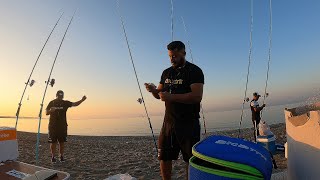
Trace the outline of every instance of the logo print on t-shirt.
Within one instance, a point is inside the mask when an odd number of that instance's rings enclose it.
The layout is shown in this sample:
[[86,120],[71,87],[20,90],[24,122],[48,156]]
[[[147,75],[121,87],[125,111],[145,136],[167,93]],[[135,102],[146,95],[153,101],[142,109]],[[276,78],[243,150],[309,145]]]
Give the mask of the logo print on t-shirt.
[[165,81],[166,84],[175,84],[173,85],[181,84],[179,85],[183,84],[183,79],[177,79],[179,80],[175,79],[177,80],[172,80],[167,78]]

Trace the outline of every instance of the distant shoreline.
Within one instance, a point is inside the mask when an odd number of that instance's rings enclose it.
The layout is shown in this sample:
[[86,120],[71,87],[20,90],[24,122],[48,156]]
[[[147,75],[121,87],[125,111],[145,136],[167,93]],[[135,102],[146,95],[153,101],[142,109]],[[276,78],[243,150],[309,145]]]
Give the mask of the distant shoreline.
[[[70,134],[72,135],[68,135],[68,137],[78,137],[97,138],[101,137],[106,138],[128,138],[132,137],[138,138],[148,138],[152,137],[151,133],[150,135],[112,135],[78,135]],[[225,134],[236,134],[239,132],[238,128],[230,128],[232,129],[227,129],[212,131],[207,132],[208,135]],[[285,123],[277,123],[273,124],[269,124],[270,128],[272,129],[285,128]],[[251,129],[252,128],[250,128],[245,127],[240,130],[244,133],[248,133],[246,132]],[[36,132],[18,131],[17,131],[18,133],[37,134]],[[40,133],[40,135],[42,135],[46,136],[48,134],[46,133]],[[158,137],[158,135],[154,135],[157,137]],[[277,132],[279,131],[277,130],[276,130]],[[204,133],[201,134],[204,135]],[[284,132],[285,134],[285,131]]]
[[[239,107],[223,107],[221,108],[208,109],[204,112],[207,113],[225,112],[234,111],[238,111],[242,109]],[[108,117],[99,117],[85,118],[88,119],[112,119],[117,118],[115,119],[124,118],[139,118],[142,116],[138,115],[132,115],[128,116],[124,116],[126,117],[120,116],[116,116],[112,117],[106,116]],[[302,102],[297,102],[281,104],[279,103],[271,104],[267,107],[282,106],[291,105],[295,105],[303,103],[305,101],[300,101]],[[0,116],[0,119],[8,118],[13,119],[11,118],[16,118],[16,116],[2,116],[4,115]],[[20,116],[20,118],[27,119],[37,119],[40,117],[24,117]],[[162,113],[153,113],[155,114],[151,114],[151,116],[164,116],[164,114]],[[85,120],[82,118],[72,118],[69,120]],[[249,107],[245,107],[244,110],[248,110],[250,109]],[[47,118],[42,118],[45,119]]]
[[[16,116],[0,116],[0,120],[2,117],[2,119],[7,118],[11,118],[9,119],[16,118]],[[29,119],[35,119],[39,117],[20,117],[18,118]]]

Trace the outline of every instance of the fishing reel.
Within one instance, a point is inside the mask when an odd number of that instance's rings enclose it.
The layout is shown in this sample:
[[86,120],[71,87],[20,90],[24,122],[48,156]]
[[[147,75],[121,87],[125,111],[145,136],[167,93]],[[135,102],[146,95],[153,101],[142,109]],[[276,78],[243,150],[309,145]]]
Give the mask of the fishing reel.
[[34,85],[35,81],[36,80],[31,80],[29,83],[29,81],[26,83],[25,84],[29,85],[31,87]]
[[270,93],[264,93],[266,94],[262,97],[267,98],[268,98],[269,94]]
[[51,79],[50,82],[46,81],[44,82],[50,84],[51,87],[53,87],[55,83],[55,79]]
[[143,99],[141,98],[140,98],[136,101],[139,102],[141,105],[143,103]]

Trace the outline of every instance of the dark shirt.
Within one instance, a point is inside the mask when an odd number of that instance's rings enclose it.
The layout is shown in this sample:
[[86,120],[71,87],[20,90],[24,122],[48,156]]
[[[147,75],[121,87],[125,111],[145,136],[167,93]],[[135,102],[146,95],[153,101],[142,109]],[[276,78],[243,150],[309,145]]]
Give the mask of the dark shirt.
[[[250,106],[252,113],[252,120],[259,120],[261,119],[260,115],[260,111],[258,109],[259,109],[259,105],[258,101],[254,100],[252,100],[250,104]],[[258,108],[257,111],[254,110],[254,108]]]
[[[160,84],[163,84],[163,90],[172,94],[183,94],[191,92],[191,85],[195,83],[200,83],[204,84],[204,76],[202,70],[197,66],[193,64],[186,61],[185,65],[183,67],[177,68],[170,67],[163,71],[160,82]],[[200,103],[188,104],[181,103],[177,102],[165,102],[165,108],[166,106],[165,115],[165,122],[169,122],[175,124],[179,123],[183,123],[197,119],[199,119]]]
[[54,126],[63,127],[67,126],[67,120],[66,113],[68,109],[68,108],[72,107],[72,102],[68,101],[60,100],[55,99],[50,102],[47,107],[46,110],[50,110],[51,107],[53,107],[57,108],[54,112],[50,113],[49,126],[50,127]]

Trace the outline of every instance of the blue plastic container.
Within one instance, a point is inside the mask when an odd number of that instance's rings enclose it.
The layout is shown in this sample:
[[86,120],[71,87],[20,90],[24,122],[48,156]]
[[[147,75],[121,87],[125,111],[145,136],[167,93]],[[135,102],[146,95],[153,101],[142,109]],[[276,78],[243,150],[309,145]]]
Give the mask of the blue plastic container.
[[267,136],[257,136],[257,143],[265,148],[270,152],[273,154],[275,154],[277,149],[275,141],[276,141],[276,139],[274,135],[271,135]]

